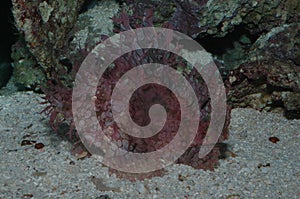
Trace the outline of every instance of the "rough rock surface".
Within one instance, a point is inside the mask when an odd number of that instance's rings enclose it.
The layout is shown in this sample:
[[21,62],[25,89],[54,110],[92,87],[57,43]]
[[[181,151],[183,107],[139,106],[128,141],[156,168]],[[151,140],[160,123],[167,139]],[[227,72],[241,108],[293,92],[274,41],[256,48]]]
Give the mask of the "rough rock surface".
[[[16,26],[25,39],[26,44],[33,56],[44,70],[47,78],[52,77],[53,70],[57,71],[68,70],[72,65],[76,64],[72,58],[77,56],[82,57],[80,53],[72,51],[72,48],[82,47],[87,43],[90,49],[99,39],[95,37],[101,34],[105,34],[109,35],[113,32],[108,31],[106,24],[104,29],[101,25],[110,23],[110,17],[118,11],[118,5],[114,0],[96,1],[86,1],[85,12],[78,18],[79,11],[81,10],[85,0],[67,1],[54,0],[49,3],[41,0],[34,1],[13,0],[13,13],[15,18]],[[299,21],[300,6],[298,0],[278,0],[274,1],[268,0],[259,1],[211,0],[171,1],[159,1],[155,0],[147,1],[140,1],[124,0],[127,5],[123,7],[128,13],[137,12],[141,17],[148,8],[154,8],[154,24],[159,26],[165,22],[170,22],[175,30],[178,30],[195,38],[199,37],[202,38],[208,35],[215,37],[223,37],[229,34],[238,26],[243,26],[253,34],[256,34],[269,31],[273,28],[281,25],[294,22]],[[96,20],[92,18],[96,12],[101,12],[100,18]]]
[[34,91],[40,90],[40,85],[42,85],[46,80],[44,71],[37,62],[35,58],[30,52],[26,46],[25,41],[20,38],[12,47],[12,51],[11,56],[13,60],[13,65],[14,67],[13,74],[15,85],[19,90],[36,90]]
[[229,96],[230,101],[234,106],[245,107],[252,107],[260,110],[273,111],[283,111],[287,117],[292,118],[294,117],[299,118],[300,114],[300,65],[300,23],[295,23],[274,28],[266,34],[261,36],[251,48],[248,58],[244,62],[239,68],[233,71],[229,78],[232,87]]
[[[34,0],[27,1],[21,0],[13,0],[13,13],[15,20],[16,27],[23,36],[26,42],[26,45],[32,54],[44,71],[44,75],[48,78],[51,77],[51,70],[55,69],[57,72],[67,67],[64,64],[65,57],[63,50],[68,42],[68,33],[76,21],[80,9],[83,3],[83,0],[68,1],[58,0],[49,2],[41,0],[36,1]],[[27,69],[31,71],[31,68]]]
[[295,0],[274,0],[251,1],[243,0],[239,1],[233,0],[197,0],[181,1],[177,0],[169,2],[169,1],[164,2],[157,0],[144,1],[142,0],[135,1],[131,0],[125,0],[130,8],[139,10],[142,13],[147,8],[152,7],[156,10],[157,22],[170,21],[175,29],[195,38],[199,36],[212,35],[218,37],[222,37],[234,30],[235,27],[239,25],[245,25],[253,33],[259,33],[271,30],[272,28],[283,24],[295,22],[299,21],[299,17],[300,10],[299,1]]

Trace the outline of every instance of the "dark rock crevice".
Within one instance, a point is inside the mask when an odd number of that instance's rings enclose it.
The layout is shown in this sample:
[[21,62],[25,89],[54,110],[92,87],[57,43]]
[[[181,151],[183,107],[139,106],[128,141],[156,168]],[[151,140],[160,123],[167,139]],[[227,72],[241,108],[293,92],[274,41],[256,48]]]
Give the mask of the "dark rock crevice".
[[11,45],[16,41],[17,35],[18,34],[14,25],[14,22],[11,10],[12,6],[12,5],[11,1],[5,0],[1,1],[0,8],[0,24],[1,28],[0,47],[0,88],[6,85],[12,74],[13,68],[11,65],[12,60],[10,56],[11,52]]

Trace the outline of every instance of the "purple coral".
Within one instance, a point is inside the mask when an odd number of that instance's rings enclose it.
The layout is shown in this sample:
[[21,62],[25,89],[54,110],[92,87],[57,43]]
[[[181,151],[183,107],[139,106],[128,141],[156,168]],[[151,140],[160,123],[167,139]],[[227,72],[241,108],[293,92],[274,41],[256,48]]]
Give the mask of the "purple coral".
[[[150,107],[155,103],[160,103],[167,109],[167,122],[161,131],[155,136],[148,138],[139,138],[131,136],[122,131],[113,120],[111,106],[111,98],[112,92],[118,80],[121,76],[134,67],[147,63],[159,63],[166,64],[177,70],[181,67],[187,67],[186,61],[172,53],[156,49],[141,49],[125,54],[114,61],[114,66],[105,71],[99,82],[95,96],[96,113],[100,124],[103,129],[109,129],[113,132],[106,136],[110,136],[113,142],[123,149],[137,153],[146,152],[150,152],[159,149],[169,143],[176,134],[180,121],[180,111],[179,104],[174,95],[171,91],[161,86],[155,84],[145,85],[137,90],[131,98],[129,108],[132,119],[139,125],[146,125],[149,123],[148,112]],[[187,79],[193,88],[198,99],[201,116],[197,134],[192,144],[189,148],[176,162],[189,165],[195,168],[208,169],[212,170],[217,163],[221,152],[217,146],[204,159],[199,159],[198,153],[209,125],[210,120],[209,115],[211,110],[210,101],[208,90],[200,75],[195,69],[191,69],[188,73],[183,71],[183,76]],[[49,108],[51,117],[50,121],[55,128],[57,123],[62,122],[57,116],[59,115],[72,126],[74,126],[71,107],[71,89],[59,83],[62,80],[57,80],[49,84],[50,89],[46,90],[46,98],[51,104]],[[153,26],[153,10],[147,9],[142,17],[138,17],[136,13],[130,16],[123,12],[120,15],[113,18],[115,25],[115,32],[119,32],[140,27],[149,27]],[[228,137],[228,128],[230,111],[228,108],[227,117],[223,132],[218,141],[220,142]],[[171,27],[171,24],[164,24],[163,27]],[[76,72],[77,67],[73,67],[73,72]],[[193,120],[196,118],[187,118]]]

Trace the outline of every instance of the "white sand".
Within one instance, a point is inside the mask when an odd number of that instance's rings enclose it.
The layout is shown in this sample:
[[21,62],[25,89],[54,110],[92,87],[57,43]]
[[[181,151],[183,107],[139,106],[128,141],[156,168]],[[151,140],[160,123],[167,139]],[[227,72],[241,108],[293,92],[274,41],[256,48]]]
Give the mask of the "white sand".
[[[227,142],[232,152],[236,154],[236,157],[230,157],[224,160],[220,160],[220,165],[214,172],[198,170],[182,165],[173,165],[167,168],[167,174],[162,177],[156,177],[142,181],[132,182],[109,175],[108,168],[103,166],[93,157],[80,160],[70,154],[71,144],[55,135],[47,125],[47,118],[38,113],[44,108],[36,102],[40,101],[40,96],[31,92],[19,92],[4,96],[0,96],[0,152],[1,156],[0,163],[0,198],[101,198],[232,198],[300,198],[300,120],[288,120],[277,114],[263,113],[250,109],[233,109],[230,130],[230,137]],[[20,146],[24,136],[28,139],[44,143],[45,147],[39,151],[31,146]],[[276,136],[281,140],[275,144],[269,141],[269,136]]]

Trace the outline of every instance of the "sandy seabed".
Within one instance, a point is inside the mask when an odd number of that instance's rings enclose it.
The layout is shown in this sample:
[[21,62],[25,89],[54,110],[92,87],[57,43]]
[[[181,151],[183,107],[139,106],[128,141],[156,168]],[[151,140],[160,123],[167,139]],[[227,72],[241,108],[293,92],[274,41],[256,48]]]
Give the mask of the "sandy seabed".
[[[44,115],[38,114],[44,107],[37,102],[41,101],[41,96],[32,92],[17,92],[4,96],[0,96],[0,152],[1,156],[0,163],[0,199],[13,198],[108,198],[224,198],[228,199],[239,198],[300,198],[300,120],[289,120],[278,114],[262,113],[252,109],[233,109],[232,114],[228,144],[231,151],[235,156],[220,160],[220,166],[213,171],[196,170],[188,166],[182,165],[172,165],[167,167],[165,176],[133,182],[109,174],[108,168],[104,166],[94,157],[78,159],[70,154],[71,143],[54,134],[48,125],[48,118]],[[21,146],[22,140],[31,140],[46,145],[38,150],[32,145]],[[280,140],[276,143],[270,142],[269,137],[275,137]]]

